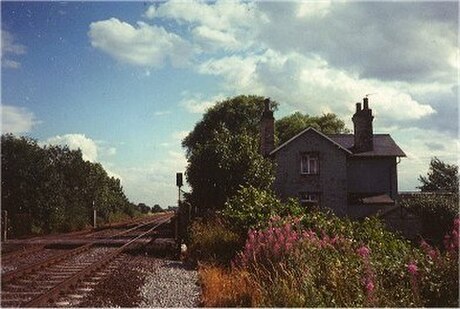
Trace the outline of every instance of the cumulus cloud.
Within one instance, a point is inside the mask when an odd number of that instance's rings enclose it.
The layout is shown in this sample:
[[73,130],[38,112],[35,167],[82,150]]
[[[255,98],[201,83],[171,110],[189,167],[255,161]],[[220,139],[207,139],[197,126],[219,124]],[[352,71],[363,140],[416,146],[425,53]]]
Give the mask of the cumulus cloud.
[[[184,153],[173,151],[169,151],[166,158],[152,162],[147,162],[138,167],[122,168],[119,170],[123,180],[124,189],[127,195],[133,198],[133,202],[138,203],[143,202],[152,205],[157,203],[164,207],[177,205],[177,188],[175,185],[175,174],[178,172],[184,172],[187,164]],[[184,189],[189,190],[186,186]]]
[[210,108],[216,104],[216,102],[223,100],[226,97],[221,94],[219,94],[208,99],[204,99],[202,95],[192,95],[188,98],[184,98],[180,103],[181,106],[185,108],[185,110],[189,112],[189,113],[198,114],[202,114],[204,113]]
[[151,5],[144,14],[147,18],[154,19],[164,19],[173,20],[181,24],[185,24],[189,26],[193,42],[206,52],[219,50],[219,49],[235,51],[247,48],[252,42],[253,34],[255,30],[254,25],[255,21],[262,21],[261,17],[254,2],[235,2],[219,0],[214,3],[203,2],[199,1],[170,1],[160,5],[156,4]]
[[35,125],[41,123],[31,111],[26,108],[8,105],[1,105],[0,110],[1,117],[2,121],[2,133],[26,133],[31,131]]
[[412,127],[394,130],[396,131],[391,132],[393,137],[406,154],[408,158],[402,158],[401,162],[398,167],[399,190],[413,190],[421,184],[418,181],[418,176],[426,174],[428,170],[430,161],[435,156],[444,161],[451,164],[458,164],[458,152],[460,149],[460,142],[457,137],[453,137],[444,133],[426,129]]
[[16,39],[11,32],[1,29],[1,50],[2,66],[6,68],[18,69],[21,65],[19,61],[10,59],[12,57],[22,55],[26,53],[26,47],[21,44],[16,42]]
[[67,134],[63,135],[58,135],[47,139],[40,144],[45,145],[60,145],[64,146],[67,145],[71,150],[75,150],[80,149],[82,152],[83,159],[92,162],[96,162],[98,157],[98,147],[95,141],[87,137],[83,134]]
[[420,119],[436,112],[430,105],[418,102],[408,94],[390,84],[373,80],[361,79],[356,75],[332,67],[325,61],[317,57],[308,58],[300,54],[283,55],[274,51],[269,50],[263,54],[244,57],[231,56],[207,61],[200,66],[200,72],[222,77],[222,86],[231,88],[243,93],[253,93],[272,97],[278,101],[289,104],[295,109],[314,114],[330,111],[348,117],[353,110],[355,102],[361,100],[366,94],[373,93],[372,99],[377,115],[384,121],[391,122],[414,119]]
[[138,22],[136,26],[131,25],[116,18],[109,18],[111,19],[91,23],[88,34],[93,47],[101,50],[119,61],[138,66],[155,67],[155,68],[162,67],[167,59],[170,61],[173,66],[183,66],[188,64],[191,54],[192,49],[189,43],[176,34],[168,32],[162,27],[149,25],[143,22]]
[[457,50],[458,13],[458,3],[452,2],[448,3],[370,2],[355,2],[335,3],[331,5],[322,4],[327,14],[307,14],[301,13],[319,4],[314,2],[292,3],[261,2],[258,7],[272,22],[263,24],[259,30],[259,39],[272,49],[285,53],[294,52],[319,55],[334,66],[356,72],[363,78],[377,78],[381,80],[407,80],[411,81],[440,79],[454,81],[456,68],[446,59],[451,59]]
[[184,130],[180,131],[177,131],[172,133],[172,137],[174,140],[181,141],[190,133],[190,131]]

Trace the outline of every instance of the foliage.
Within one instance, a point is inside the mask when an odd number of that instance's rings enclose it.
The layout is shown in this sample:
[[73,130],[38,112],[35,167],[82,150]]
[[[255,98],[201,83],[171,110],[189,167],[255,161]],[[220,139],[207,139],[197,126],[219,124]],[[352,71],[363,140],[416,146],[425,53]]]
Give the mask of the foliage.
[[427,240],[436,245],[441,245],[444,235],[447,233],[451,223],[459,213],[458,207],[459,203],[459,198],[458,194],[451,194],[424,193],[420,194],[408,195],[400,197],[400,205],[414,213],[421,218],[423,227],[422,236]]
[[[227,223],[242,228],[250,227],[244,247],[236,256],[230,269],[214,268],[201,278],[203,289],[208,289],[202,305],[209,306],[287,307],[421,307],[427,306],[458,307],[458,256],[460,219],[456,218],[444,240],[445,250],[442,251],[423,242],[418,246],[385,229],[384,224],[376,218],[354,221],[327,213],[316,211],[305,212],[291,200],[289,207],[279,201],[269,192],[249,187],[241,189],[227,204],[222,213]],[[277,210],[283,207],[296,215],[280,214]],[[238,286],[242,286],[242,291],[232,291]],[[209,271],[208,266],[202,266],[201,270]]]
[[133,214],[137,212],[134,205],[130,204],[124,194],[119,180],[109,176],[99,163],[84,161],[80,150],[71,150],[67,147],[57,146],[40,147],[35,140],[25,137],[16,137],[11,134],[2,135],[1,143],[2,149],[2,209],[8,211],[9,220],[8,224],[10,236],[19,236],[33,233],[44,233],[70,231],[82,228],[92,223],[93,209],[93,200],[98,216],[98,222],[108,222],[110,216],[117,212]]
[[193,189],[189,199],[192,204],[205,208],[221,209],[228,198],[234,195],[240,187],[250,185],[260,188],[269,187],[273,181],[273,167],[271,162],[259,154],[259,144],[257,140],[249,134],[243,133],[235,134],[226,128],[222,127],[215,131],[208,141],[203,144],[197,145],[189,157],[189,163],[187,169],[187,178],[189,183]]
[[[418,248],[406,242],[401,254],[397,255],[396,251],[388,252],[389,242],[378,235],[382,233],[381,225],[372,226],[378,221],[368,221],[366,229],[375,229],[371,235],[360,237],[368,240],[368,243],[340,234],[329,235],[318,227],[314,230],[305,226],[303,221],[298,218],[274,218],[265,229],[250,231],[244,250],[240,253],[228,274],[246,274],[245,287],[250,286],[250,295],[244,294],[244,302],[250,302],[250,306],[277,307],[369,307],[373,306],[386,307],[458,306],[458,221],[446,240],[449,249],[442,253],[426,244]],[[226,299],[226,295],[218,295],[221,301]],[[233,294],[232,304],[238,303]],[[218,306],[226,306],[225,302],[220,302]],[[380,245],[372,245],[373,240]],[[225,282],[233,282],[228,277]]]
[[276,121],[275,126],[279,144],[282,144],[308,127],[312,127],[325,134],[344,133],[349,133],[349,130],[345,127],[345,123],[334,114],[332,113],[323,114],[322,116],[310,116],[307,114],[303,114],[299,112],[295,112],[294,114],[287,116]]
[[237,251],[241,248],[244,241],[239,235],[232,231],[218,218],[213,218],[206,220],[197,220],[192,223],[189,235],[190,239],[189,244],[189,258],[193,261],[197,261],[223,265],[228,265],[235,255]]
[[287,203],[282,203],[277,199],[272,191],[256,188],[252,186],[247,187],[241,187],[239,191],[226,202],[225,207],[222,212],[222,216],[227,220],[234,230],[246,234],[250,228],[256,228],[265,227],[272,216],[299,216],[305,211],[296,201],[291,200]]
[[458,166],[454,164],[448,164],[440,160],[436,157],[431,159],[431,160],[427,177],[423,176],[419,176],[419,180],[422,184],[419,188],[424,192],[438,192],[440,191],[445,192],[458,193],[459,187],[459,181]]
[[[186,200],[202,209],[221,209],[228,198],[235,194],[240,185],[253,185],[259,187],[269,187],[273,179],[273,168],[270,161],[263,158],[259,153],[259,126],[260,116],[263,110],[264,97],[254,96],[239,96],[216,103],[204,114],[202,119],[181,143],[186,150],[188,162],[186,173],[187,180],[193,190]],[[276,102],[272,102],[272,107],[276,109]]]
[[[230,133],[236,135],[244,132],[252,136],[258,136],[260,118],[264,108],[264,97],[258,96],[249,96],[242,95],[217,102],[213,107],[209,108],[203,116],[203,119],[196,124],[194,128],[182,142],[182,146],[187,150],[187,157],[193,154],[196,148],[204,145],[213,138],[213,132],[222,128],[226,128]],[[271,105],[272,109],[276,109],[278,104],[271,100]]]
[[152,209],[152,212],[155,213],[159,212],[163,212],[164,210],[159,204],[155,204]]

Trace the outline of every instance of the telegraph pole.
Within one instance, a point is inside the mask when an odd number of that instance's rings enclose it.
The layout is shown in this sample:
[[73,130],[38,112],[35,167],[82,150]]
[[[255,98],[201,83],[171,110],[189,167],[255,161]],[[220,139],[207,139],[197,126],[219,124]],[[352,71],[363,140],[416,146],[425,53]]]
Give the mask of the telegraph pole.
[[97,212],[95,207],[95,203],[94,199],[92,203],[93,205],[93,227],[95,230],[96,226],[96,222]]

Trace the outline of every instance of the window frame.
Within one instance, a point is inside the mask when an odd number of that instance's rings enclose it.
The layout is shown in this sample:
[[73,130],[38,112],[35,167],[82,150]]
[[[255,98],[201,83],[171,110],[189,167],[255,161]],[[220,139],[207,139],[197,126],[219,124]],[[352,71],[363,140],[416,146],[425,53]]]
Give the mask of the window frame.
[[[320,173],[320,157],[318,152],[302,152],[300,156],[300,174],[303,175],[319,175]],[[313,170],[311,162],[315,162],[315,167]],[[304,170],[304,167],[306,161],[306,170]]]
[[[318,206],[319,208],[321,201],[321,192],[303,191],[304,192],[299,192],[299,201],[301,205],[309,207],[316,206]],[[314,196],[316,198],[311,198]]]

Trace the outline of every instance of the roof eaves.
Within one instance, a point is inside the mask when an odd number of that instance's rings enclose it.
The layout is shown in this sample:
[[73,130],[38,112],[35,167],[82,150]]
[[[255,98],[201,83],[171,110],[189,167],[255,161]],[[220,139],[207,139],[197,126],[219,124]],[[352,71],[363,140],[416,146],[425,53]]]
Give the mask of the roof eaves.
[[315,132],[321,136],[337,146],[340,149],[344,150],[347,154],[352,154],[352,152],[338,143],[333,140],[323,133],[319,131],[312,127],[308,127],[287,141],[270,152],[270,156],[274,154],[299,137],[308,131],[311,130]]

